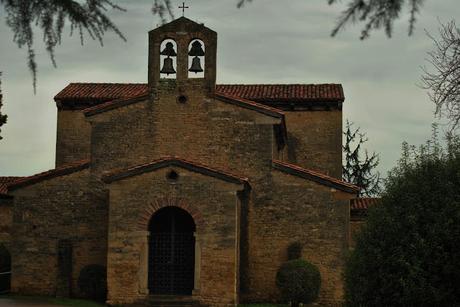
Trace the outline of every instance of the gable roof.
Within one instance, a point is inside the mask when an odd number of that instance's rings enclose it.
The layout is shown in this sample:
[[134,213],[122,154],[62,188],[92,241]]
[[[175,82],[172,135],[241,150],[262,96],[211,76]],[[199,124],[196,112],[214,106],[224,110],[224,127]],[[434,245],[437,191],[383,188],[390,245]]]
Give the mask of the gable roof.
[[215,31],[207,27],[202,23],[198,23],[186,17],[182,16],[174,20],[150,31],[148,33],[155,32],[176,32],[180,30],[186,30],[190,33],[193,32],[197,32],[212,33],[217,34]]
[[350,183],[341,180],[324,174],[319,172],[303,168],[299,166],[289,163],[277,160],[273,160],[272,163],[273,167],[278,170],[300,177],[317,182],[317,183],[332,187],[349,193],[356,193],[359,191],[359,187]]
[[126,169],[116,171],[106,175],[102,178],[104,182],[109,183],[127,178],[149,172],[166,167],[173,166],[177,166],[195,172],[220,179],[232,183],[248,185],[248,178],[230,173],[229,172],[206,166],[200,163],[190,161],[174,156],[166,156],[151,162],[131,167]]
[[216,91],[228,95],[241,97],[258,102],[263,102],[269,104],[272,102],[281,103],[310,102],[323,102],[327,101],[342,102],[344,101],[344,94],[341,84],[225,84],[216,86]]
[[60,166],[60,167],[43,172],[30,176],[21,178],[16,180],[9,184],[7,186],[8,191],[14,190],[29,185],[45,180],[73,173],[83,169],[88,168],[90,164],[89,160],[80,161],[71,163]]
[[[325,104],[329,102],[340,103],[344,101],[343,87],[339,84],[243,84],[226,84],[224,85],[216,85],[216,94],[231,96],[254,101],[268,106],[277,107],[289,107],[293,105],[308,104],[316,103]],[[148,94],[148,86],[144,83],[70,83],[53,98],[59,107],[81,109],[93,106],[113,100],[125,98],[130,98]]]
[[351,200],[350,203],[350,209],[353,210],[366,210],[374,206],[380,202],[381,200],[381,198],[373,198],[367,197],[369,198],[356,198]]
[[350,202],[350,216],[353,220],[357,221],[361,221],[366,219],[368,213],[368,209],[380,203],[381,202],[381,198],[374,198],[366,197],[364,198],[359,198],[351,199]]

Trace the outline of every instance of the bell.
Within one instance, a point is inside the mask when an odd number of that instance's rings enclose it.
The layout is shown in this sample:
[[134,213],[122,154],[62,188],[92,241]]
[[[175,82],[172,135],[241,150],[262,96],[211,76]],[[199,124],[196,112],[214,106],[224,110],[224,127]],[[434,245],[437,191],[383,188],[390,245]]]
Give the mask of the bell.
[[160,73],[169,75],[170,74],[175,74],[176,72],[173,66],[173,62],[172,58],[168,58],[170,57],[164,59],[164,63],[162,68],[160,71]]
[[192,56],[204,56],[205,54],[205,53],[202,48],[201,43],[197,40],[196,40],[192,43],[192,47],[190,51],[189,50],[189,55]]
[[199,72],[203,72],[203,70],[201,66],[200,59],[198,56],[195,56],[192,61],[192,64],[189,70],[191,72],[197,73]]
[[172,43],[171,42],[167,42],[164,49],[160,52],[161,55],[170,56],[176,56],[177,54],[174,49],[174,47]]

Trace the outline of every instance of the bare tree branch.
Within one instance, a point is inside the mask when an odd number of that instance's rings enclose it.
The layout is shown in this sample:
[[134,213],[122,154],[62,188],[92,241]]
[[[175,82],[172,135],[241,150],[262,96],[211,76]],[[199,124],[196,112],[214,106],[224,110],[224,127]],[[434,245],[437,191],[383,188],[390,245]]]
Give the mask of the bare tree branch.
[[456,25],[455,21],[451,21],[446,24],[441,24],[439,30],[439,37],[437,38],[427,32],[427,36],[434,42],[434,50],[429,52],[427,60],[431,67],[422,67],[423,71],[422,80],[422,87],[428,90],[428,94],[430,98],[435,105],[435,114],[439,117],[444,117],[448,119],[452,130],[460,128],[460,116],[460,30]]

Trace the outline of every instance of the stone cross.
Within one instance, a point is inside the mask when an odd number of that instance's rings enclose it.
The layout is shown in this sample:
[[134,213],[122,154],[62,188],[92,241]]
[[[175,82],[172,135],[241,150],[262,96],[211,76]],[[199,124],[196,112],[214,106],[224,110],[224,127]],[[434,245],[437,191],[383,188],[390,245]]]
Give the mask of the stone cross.
[[184,2],[181,4],[183,5],[178,7],[183,10],[182,11],[183,17],[185,13],[185,9],[190,8],[187,6],[185,6],[185,2]]

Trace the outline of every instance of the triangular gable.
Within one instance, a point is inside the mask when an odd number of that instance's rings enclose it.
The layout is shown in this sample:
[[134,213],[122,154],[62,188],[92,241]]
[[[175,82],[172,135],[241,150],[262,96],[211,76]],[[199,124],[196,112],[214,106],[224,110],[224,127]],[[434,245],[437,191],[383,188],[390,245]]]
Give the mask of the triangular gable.
[[183,168],[187,170],[216,178],[228,182],[236,184],[241,184],[248,187],[248,178],[230,173],[229,172],[206,166],[200,163],[194,162],[177,157],[171,156],[167,156],[145,164],[135,166],[125,169],[116,171],[106,175],[102,178],[104,182],[111,184],[110,183],[146,173],[167,167],[175,166]]

